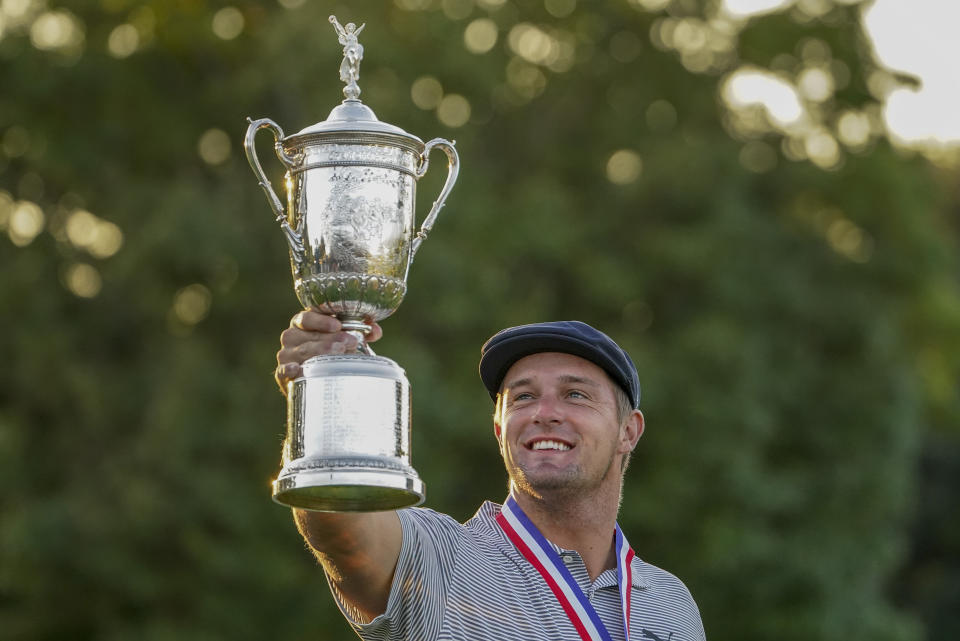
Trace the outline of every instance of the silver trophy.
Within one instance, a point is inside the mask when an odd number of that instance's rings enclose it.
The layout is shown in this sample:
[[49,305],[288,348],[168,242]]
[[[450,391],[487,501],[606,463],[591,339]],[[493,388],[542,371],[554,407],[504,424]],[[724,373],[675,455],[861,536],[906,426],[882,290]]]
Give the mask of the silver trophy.
[[[271,119],[250,120],[244,143],[246,154],[289,245],[295,290],[301,304],[338,317],[346,331],[361,339],[358,353],[315,357],[304,362],[302,376],[288,384],[288,418],[282,470],[273,485],[273,500],[292,507],[328,511],[370,511],[394,509],[423,502],[425,486],[410,464],[411,391],[405,373],[393,360],[375,355],[363,339],[371,328],[369,321],[390,317],[404,298],[409,265],[433,225],[457,177],[460,160],[452,142],[436,138],[427,143],[397,127],[380,121],[359,99],[359,67],[364,51],[357,38],[364,26],[344,25],[330,17],[344,51],[340,72],[345,100],[331,111],[327,119],[288,137]],[[449,158],[447,181],[415,236],[415,182],[427,173],[429,153],[437,147]],[[275,154],[286,168],[286,207],[281,203],[259,163],[254,144],[255,133],[264,128],[273,133]]]

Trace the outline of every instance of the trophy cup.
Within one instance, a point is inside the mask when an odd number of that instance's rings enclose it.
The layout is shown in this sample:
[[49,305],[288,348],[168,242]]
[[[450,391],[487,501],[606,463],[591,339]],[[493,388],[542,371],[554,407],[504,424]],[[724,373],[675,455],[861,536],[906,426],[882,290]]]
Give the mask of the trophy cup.
[[[434,223],[458,175],[459,159],[453,143],[443,139],[423,140],[395,126],[378,121],[372,110],[359,100],[359,67],[364,51],[357,38],[364,26],[341,25],[333,15],[329,17],[345,50],[340,72],[345,100],[331,111],[327,119],[286,138],[281,127],[268,118],[249,120],[244,145],[249,162],[287,240],[296,294],[303,306],[337,316],[346,331],[361,340],[357,353],[312,357],[302,365],[302,376],[288,384],[287,432],[282,457],[283,467],[273,485],[273,499],[281,504],[304,509],[326,511],[371,511],[395,509],[423,502],[425,486],[410,464],[411,393],[405,373],[393,360],[375,355],[363,339],[371,328],[369,320],[379,321],[391,315],[404,298],[409,265]],[[428,169],[428,156],[434,148],[442,150],[449,159],[446,182],[415,236],[415,185]],[[258,160],[253,139],[261,128],[273,133],[275,153],[285,167],[286,209],[275,193]]]

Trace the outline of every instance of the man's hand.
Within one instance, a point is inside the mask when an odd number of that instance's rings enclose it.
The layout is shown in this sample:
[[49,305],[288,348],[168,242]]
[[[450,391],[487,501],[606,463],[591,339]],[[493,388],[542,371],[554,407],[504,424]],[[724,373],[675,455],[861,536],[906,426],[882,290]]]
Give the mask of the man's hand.
[[[301,364],[312,356],[348,353],[357,349],[358,342],[355,337],[343,331],[340,321],[334,317],[319,312],[314,309],[307,309],[298,313],[291,319],[290,326],[281,333],[281,348],[277,353],[277,368],[275,372],[275,378],[282,392],[286,395],[287,383],[301,376]],[[378,324],[373,322],[371,331],[366,338],[366,342],[371,343],[382,337],[382,330]]]

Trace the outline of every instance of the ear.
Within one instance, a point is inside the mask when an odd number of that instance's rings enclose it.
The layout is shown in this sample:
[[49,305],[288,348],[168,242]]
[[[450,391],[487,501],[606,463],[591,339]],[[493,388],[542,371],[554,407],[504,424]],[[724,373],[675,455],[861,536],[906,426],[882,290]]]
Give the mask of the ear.
[[498,444],[498,447],[501,452],[503,451],[503,447],[501,438],[502,434],[502,428],[498,421],[494,420],[493,425],[494,430],[494,434]]
[[643,415],[640,410],[633,410],[633,412],[628,416],[623,425],[621,432],[621,453],[631,452],[636,446],[644,431],[645,424]]

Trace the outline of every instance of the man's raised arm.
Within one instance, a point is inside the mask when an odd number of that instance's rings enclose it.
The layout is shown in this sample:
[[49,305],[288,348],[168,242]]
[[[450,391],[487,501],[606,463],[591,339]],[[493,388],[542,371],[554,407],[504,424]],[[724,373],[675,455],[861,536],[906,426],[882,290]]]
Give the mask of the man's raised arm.
[[[293,513],[298,529],[323,567],[342,602],[354,611],[350,613],[361,622],[368,622],[385,611],[402,541],[401,526],[396,512],[350,513],[318,512],[294,509]],[[276,380],[285,394],[287,383],[301,375],[301,363],[313,356],[351,352],[357,347],[357,339],[342,331],[340,322],[336,318],[311,310],[306,310],[294,315],[289,327],[281,335],[281,348],[277,354]],[[375,322],[367,341],[372,342],[380,338],[382,330]]]

